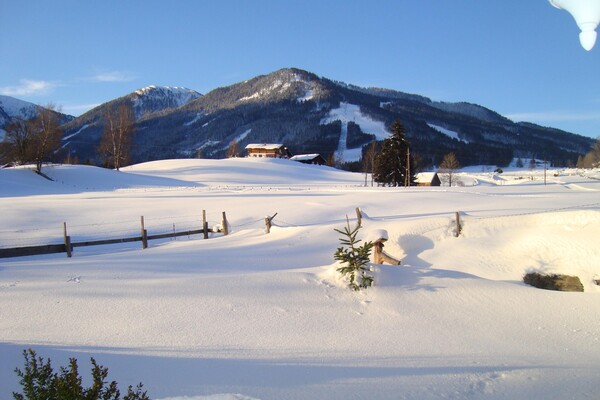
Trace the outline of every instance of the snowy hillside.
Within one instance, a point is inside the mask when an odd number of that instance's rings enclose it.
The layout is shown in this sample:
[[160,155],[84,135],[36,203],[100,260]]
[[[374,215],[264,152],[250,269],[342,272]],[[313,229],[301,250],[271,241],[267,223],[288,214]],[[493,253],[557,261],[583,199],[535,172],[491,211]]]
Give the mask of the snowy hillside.
[[17,117],[27,119],[35,116],[35,105],[31,103],[8,96],[0,95],[0,143],[4,138],[5,132],[3,128],[9,123],[11,119]]
[[[36,116],[36,109],[38,105],[11,97],[10,96],[0,95],[0,143],[4,138],[5,132],[4,128],[13,118],[29,119]],[[56,116],[58,117],[59,124],[63,124],[75,119],[72,116],[56,112]]]
[[[139,243],[75,248],[72,259],[62,254],[0,259],[0,398],[8,399],[19,387],[14,368],[23,366],[21,351],[32,346],[42,357],[50,357],[55,369],[77,356],[82,374],[89,371],[89,356],[109,368],[109,377],[122,387],[142,381],[152,399],[393,399],[534,399],[595,398],[600,390],[600,297],[597,238],[600,234],[600,171],[557,170],[548,172],[545,186],[542,170],[510,170],[500,175],[474,168],[459,173],[461,187],[376,188],[364,185],[364,175],[281,160],[231,159],[223,160],[167,160],[135,165],[118,172],[83,166],[57,166],[45,168],[51,182],[24,168],[0,170],[0,248],[62,242],[64,221],[73,240],[114,237],[138,232],[141,214],[150,233],[199,225],[204,209],[212,227],[226,211],[231,230],[229,235],[214,234],[208,241],[199,236],[154,240],[145,251]],[[351,292],[337,272],[333,257],[347,215],[354,225],[358,206],[364,213],[361,239],[376,230],[386,229],[389,237],[384,250],[402,260],[401,266],[371,264],[376,285],[365,291]],[[578,275],[586,292],[570,293],[540,290],[521,283],[527,271]],[[455,212],[460,211],[463,227],[460,237],[454,237]],[[264,217],[276,214],[270,234],[265,233]]]
[[426,168],[440,164],[443,155],[453,152],[459,156],[461,165],[497,164],[505,166],[512,157],[543,154],[555,165],[567,165],[575,163],[579,155],[587,153],[594,141],[590,138],[529,124],[515,123],[484,107],[473,104],[432,102],[429,98],[388,89],[366,88],[337,82],[297,68],[286,68],[209,91],[203,95],[183,88],[150,86],[104,104],[86,113],[63,127],[69,139],[70,155],[102,166],[102,160],[97,151],[102,132],[104,110],[127,101],[134,102],[137,118],[136,133],[131,155],[134,163],[171,158],[195,158],[199,154],[204,158],[218,159],[226,157],[227,147],[236,140],[240,148],[252,143],[283,143],[293,155],[319,154],[326,159],[333,154],[347,162],[359,161],[363,147],[375,140],[382,140],[389,136],[388,127],[398,119],[402,122],[413,153],[419,155]]
[[169,109],[173,109],[178,108],[201,96],[201,94],[191,89],[180,87],[158,87],[153,85],[135,91],[130,95],[133,105],[135,115],[138,120],[148,114]]
[[342,102],[338,108],[330,110],[327,116],[321,120],[321,125],[337,121],[341,121],[341,132],[336,153],[336,157],[340,158],[347,162],[358,161],[362,158],[362,147],[354,148],[348,148],[347,143],[348,127],[348,123],[352,122],[357,124],[363,132],[374,135],[376,140],[382,141],[390,136],[390,132],[386,129],[384,122],[375,120],[365,115],[360,110],[360,106]]
[[8,96],[0,95],[0,108],[3,114],[5,114],[10,117],[30,118],[35,115],[35,104],[24,101]]

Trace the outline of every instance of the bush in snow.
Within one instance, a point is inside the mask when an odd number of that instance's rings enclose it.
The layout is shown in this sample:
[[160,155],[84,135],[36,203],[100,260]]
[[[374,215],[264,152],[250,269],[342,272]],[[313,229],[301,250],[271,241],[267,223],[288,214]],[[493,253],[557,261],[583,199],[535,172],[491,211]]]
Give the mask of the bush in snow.
[[369,268],[366,266],[369,262],[371,251],[373,245],[370,241],[358,247],[359,240],[355,239],[360,228],[359,224],[355,228],[351,229],[348,218],[347,219],[347,225],[343,230],[333,229],[344,236],[340,240],[342,246],[337,249],[334,255],[334,259],[344,264],[336,270],[346,276],[349,281],[349,286],[355,291],[372,286],[374,277],[368,274]]
[[[17,367],[15,371],[21,379],[20,383],[24,393],[13,393],[14,400],[52,400],[56,399],[67,400],[120,400],[120,392],[115,381],[107,385],[106,379],[108,375],[108,369],[97,364],[95,360],[91,357],[92,371],[92,386],[88,388],[82,387],[82,378],[79,374],[76,358],[71,358],[67,368],[61,366],[59,374],[54,372],[49,359],[45,362],[42,357],[37,358],[35,351],[31,349],[23,351],[25,362],[24,372]],[[134,390],[131,385],[122,400],[150,400],[146,393],[142,391],[142,386],[141,382]]]

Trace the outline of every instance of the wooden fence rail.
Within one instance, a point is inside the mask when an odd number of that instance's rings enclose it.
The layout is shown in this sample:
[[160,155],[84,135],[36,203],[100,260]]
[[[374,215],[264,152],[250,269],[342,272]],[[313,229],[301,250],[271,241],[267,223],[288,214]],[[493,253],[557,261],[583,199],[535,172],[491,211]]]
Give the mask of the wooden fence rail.
[[[0,249],[0,258],[6,258],[59,253],[67,253],[67,257],[71,257],[74,248],[92,246],[136,242],[141,241],[143,249],[147,248],[147,244],[149,240],[163,239],[203,234],[204,239],[209,239],[209,232],[214,232],[208,229],[208,224],[206,221],[206,214],[203,210],[203,216],[202,229],[190,230],[149,235],[144,225],[144,218],[141,216],[141,234],[137,236],[109,239],[92,240],[75,242],[71,241],[71,237],[67,233],[67,227],[66,223],[63,224],[64,244],[51,244]],[[228,224],[225,211],[223,214],[222,225],[224,229],[220,228],[217,232],[227,235],[229,233],[227,228]]]

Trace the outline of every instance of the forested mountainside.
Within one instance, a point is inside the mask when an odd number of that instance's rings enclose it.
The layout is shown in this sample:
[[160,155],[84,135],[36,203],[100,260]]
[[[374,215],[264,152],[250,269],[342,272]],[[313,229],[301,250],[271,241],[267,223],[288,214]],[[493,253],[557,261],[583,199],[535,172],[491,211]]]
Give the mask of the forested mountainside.
[[[326,157],[336,152],[347,162],[358,161],[361,147],[385,137],[392,122],[399,119],[405,126],[412,153],[417,156],[422,167],[437,166],[447,152],[454,152],[462,165],[481,164],[505,165],[514,157],[534,157],[547,159],[556,165],[574,163],[578,156],[587,152],[593,143],[592,139],[560,130],[528,123],[516,123],[483,106],[463,102],[455,103],[437,102],[423,96],[381,88],[364,88],[331,80],[301,69],[287,68],[202,94],[177,88],[178,97],[168,88],[143,89],[100,106],[64,125],[64,145],[82,161],[87,160],[100,165],[97,149],[103,128],[103,109],[131,101],[137,118],[132,156],[132,162],[185,157],[222,158],[232,142],[237,142],[242,150],[248,143],[284,143],[293,154],[318,153]],[[145,90],[152,93],[152,107],[140,107]]]

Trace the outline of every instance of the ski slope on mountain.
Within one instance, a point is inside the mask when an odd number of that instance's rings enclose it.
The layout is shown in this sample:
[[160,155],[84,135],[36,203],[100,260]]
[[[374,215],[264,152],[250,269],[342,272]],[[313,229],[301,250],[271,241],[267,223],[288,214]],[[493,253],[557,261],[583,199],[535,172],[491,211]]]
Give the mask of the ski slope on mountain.
[[[225,210],[232,233],[203,240],[201,236],[152,241],[145,251],[139,243],[76,248],[71,259],[62,254],[0,259],[0,399],[19,389],[14,367],[22,367],[22,350],[31,347],[58,367],[74,356],[80,360],[80,371],[87,374],[90,356],[109,368],[109,378],[124,386],[142,381],[152,399],[403,399],[473,398],[477,399],[594,398],[600,389],[600,287],[593,282],[599,278],[600,188],[599,171],[549,170],[544,186],[543,171],[511,170],[499,175],[474,169],[457,174],[464,187],[365,188],[363,175],[283,160],[232,159],[224,160],[167,160],[135,165],[118,172],[83,166],[50,166],[44,169],[51,182],[24,168],[0,170],[0,247],[62,241],[62,222],[67,222],[73,240],[138,233],[141,214],[149,232],[181,225],[198,225],[204,209],[211,224],[218,224]],[[336,271],[333,255],[347,216],[354,225],[356,206],[363,211],[361,238],[383,228],[390,234],[384,250],[402,260],[402,266],[372,264],[376,285],[366,291],[352,292]],[[522,283],[523,274],[530,271],[578,275],[584,287],[583,294],[538,290]],[[461,212],[463,228],[460,237],[454,237],[456,211]],[[264,232],[264,217],[276,214],[270,234]]]
[[382,141],[390,136],[383,122],[374,120],[368,116],[364,115],[361,111],[358,105],[341,102],[339,108],[332,109],[327,116],[320,123],[325,124],[337,121],[341,121],[341,132],[336,155],[337,159],[342,159],[346,162],[359,161],[362,155],[362,147],[350,149],[347,147],[348,122],[352,122],[358,124],[363,132],[370,134],[375,136],[376,140]]

